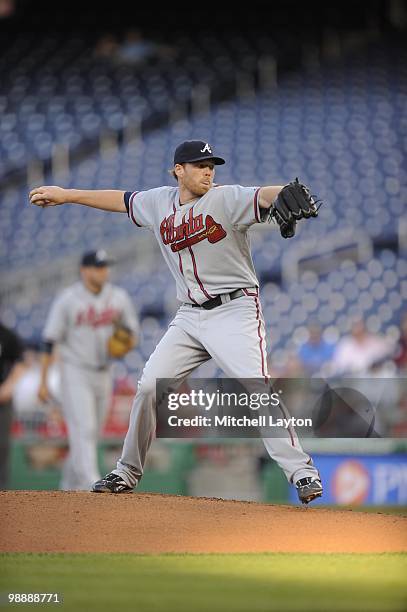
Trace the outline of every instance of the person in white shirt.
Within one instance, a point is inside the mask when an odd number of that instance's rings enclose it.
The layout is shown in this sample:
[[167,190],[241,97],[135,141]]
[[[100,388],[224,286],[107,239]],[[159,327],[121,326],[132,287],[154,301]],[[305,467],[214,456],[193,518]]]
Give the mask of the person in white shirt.
[[370,332],[366,329],[365,323],[361,318],[353,322],[350,335],[346,336],[339,341],[333,357],[332,366],[332,372],[335,374],[366,374],[376,364],[392,354],[392,344],[387,338]]

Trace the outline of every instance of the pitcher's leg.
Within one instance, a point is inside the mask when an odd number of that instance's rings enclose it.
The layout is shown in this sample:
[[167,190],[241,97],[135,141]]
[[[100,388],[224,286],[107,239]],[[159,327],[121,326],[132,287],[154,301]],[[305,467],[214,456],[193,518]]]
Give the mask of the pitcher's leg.
[[177,379],[181,380],[187,377],[190,372],[210,358],[208,354],[199,342],[179,327],[173,325],[167,331],[146,363],[131,410],[129,428],[125,438],[122,455],[113,473],[119,475],[130,487],[134,487],[142,476],[147,453],[155,434],[156,418],[156,378]]
[[318,470],[314,466],[311,458],[302,448],[300,443],[297,438],[294,446],[287,438],[274,437],[272,438],[263,438],[262,441],[270,457],[275,460],[285,473],[287,479],[290,483],[294,483],[301,479],[306,477],[319,478]]
[[[205,331],[202,337],[203,344],[229,378],[256,378],[268,385],[269,378],[267,368],[265,327],[260,302],[256,291],[250,291],[248,295],[230,302],[208,312],[206,319]],[[310,457],[302,448],[294,429],[290,425],[288,429],[282,427],[275,433],[282,437],[263,438],[263,442],[269,455],[279,464],[290,482],[295,482],[299,479],[306,477],[319,478],[318,472],[313,465]],[[287,416],[285,408],[281,406],[281,417]],[[226,336],[229,342],[223,341]],[[222,334],[217,333],[222,328]]]

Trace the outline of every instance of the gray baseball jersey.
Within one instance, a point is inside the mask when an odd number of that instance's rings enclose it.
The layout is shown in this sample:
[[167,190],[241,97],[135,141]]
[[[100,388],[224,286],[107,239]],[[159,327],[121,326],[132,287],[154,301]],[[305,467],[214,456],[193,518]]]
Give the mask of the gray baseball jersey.
[[[126,192],[124,199],[129,216],[136,225],[149,228],[154,232],[166,261],[176,281],[178,299],[183,302],[168,329],[145,366],[132,407],[130,422],[121,457],[114,472],[121,477],[128,486],[134,487],[142,476],[147,453],[154,436],[155,422],[156,378],[183,379],[197,367],[212,357],[230,378],[263,378],[266,384],[269,380],[266,351],[266,333],[259,297],[258,280],[254,270],[247,230],[253,224],[265,220],[258,203],[259,187],[215,186],[201,197],[180,206],[178,188],[162,187],[142,192]],[[276,460],[291,482],[304,477],[319,477],[309,455],[304,452],[294,431],[289,429],[281,432],[281,438],[263,438],[268,453]],[[236,289],[242,289],[244,295],[210,310],[191,307],[194,303],[201,304],[217,295],[228,293]]]
[[176,281],[178,299],[183,302],[201,304],[219,294],[224,294],[243,287],[254,287],[259,285],[251,256],[249,237],[247,231],[250,226],[263,221],[258,199],[259,188],[236,185],[217,186],[211,188],[206,194],[180,206],[178,188],[166,186],[144,191],[126,192],[124,197],[129,217],[138,227],[146,227],[154,232],[166,261]]
[[118,318],[135,333],[138,333],[139,323],[133,305],[127,293],[121,288],[106,282],[100,294],[95,294],[89,291],[81,281],[76,283],[62,291],[52,304],[44,330],[43,335],[44,339],[58,343],[62,360],[80,366],[96,369],[106,367],[108,362],[107,341],[113,330],[113,322]]

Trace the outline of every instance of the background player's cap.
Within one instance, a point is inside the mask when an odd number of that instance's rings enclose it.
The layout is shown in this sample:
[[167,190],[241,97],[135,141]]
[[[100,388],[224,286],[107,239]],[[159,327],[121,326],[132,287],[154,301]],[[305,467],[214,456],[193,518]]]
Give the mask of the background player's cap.
[[174,155],[174,167],[176,164],[189,163],[205,160],[211,160],[216,165],[220,165],[225,164],[225,160],[220,157],[216,157],[213,152],[213,148],[209,143],[202,141],[183,141],[176,149]]
[[81,267],[102,267],[111,265],[114,263],[114,259],[109,258],[105,250],[98,250],[96,251],[90,251],[83,254],[81,262]]

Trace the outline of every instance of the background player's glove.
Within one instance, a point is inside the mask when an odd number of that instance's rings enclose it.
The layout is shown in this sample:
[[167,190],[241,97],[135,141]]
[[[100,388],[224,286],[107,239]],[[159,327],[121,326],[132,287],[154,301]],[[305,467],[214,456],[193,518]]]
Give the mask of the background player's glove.
[[317,217],[319,208],[318,203],[311,194],[309,189],[296,179],[283,187],[270,209],[270,216],[274,218],[279,226],[281,235],[285,238],[292,238],[295,234],[296,226],[296,222],[304,218]]
[[119,322],[117,322],[114,327],[113,335],[108,339],[107,348],[109,356],[116,359],[124,357],[133,347],[134,345],[133,335],[130,329],[126,327]]

